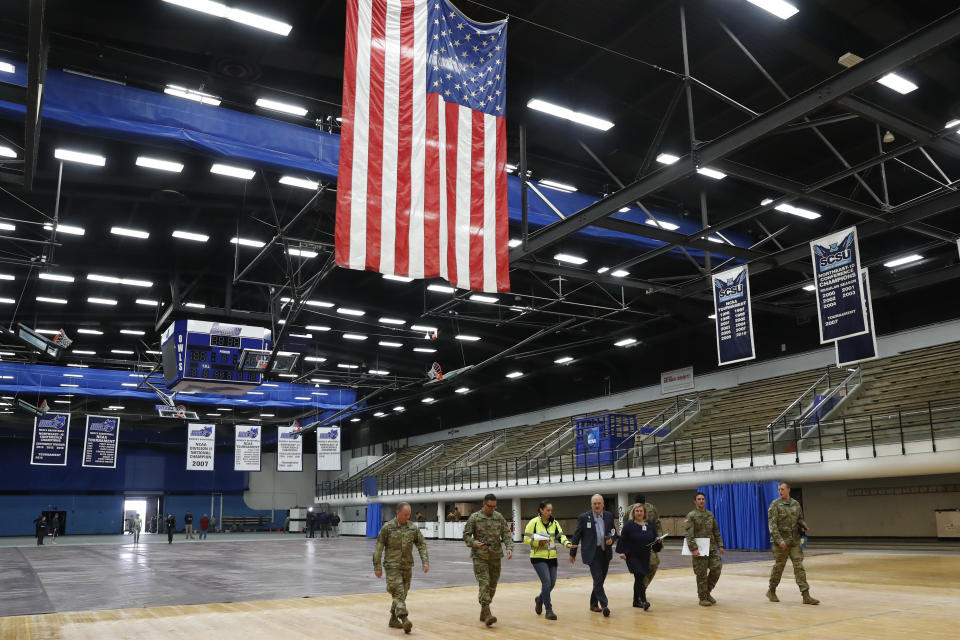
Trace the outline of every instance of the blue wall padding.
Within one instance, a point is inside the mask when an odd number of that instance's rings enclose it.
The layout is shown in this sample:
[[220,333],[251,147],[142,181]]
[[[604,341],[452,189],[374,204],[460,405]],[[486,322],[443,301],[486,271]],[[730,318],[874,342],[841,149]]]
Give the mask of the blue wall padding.
[[[124,86],[50,69],[47,73],[42,114],[43,126],[54,126],[135,142],[184,146],[215,157],[282,171],[291,169],[331,179],[338,175],[339,135],[224,108],[204,105],[161,93]],[[662,242],[591,226],[578,234],[644,250],[660,247]],[[597,200],[596,196],[580,193],[565,193],[542,186],[543,193],[565,216],[577,212]],[[557,222],[560,218],[532,191],[529,197],[528,219],[532,230]],[[518,224],[521,218],[520,179],[508,175],[509,217]],[[702,229],[698,222],[651,210],[659,220],[676,224],[679,232],[691,235]],[[16,65],[16,73],[4,76],[5,81],[26,87],[26,65],[23,61],[0,57],[0,61]],[[0,117],[22,122],[26,112],[23,106],[0,101]],[[645,224],[647,218],[637,207],[631,207],[629,212],[617,213],[614,217]],[[731,230],[723,234],[738,246],[747,247],[753,243],[748,238]],[[702,257],[703,251],[688,248],[690,255]]]
[[770,548],[767,512],[769,504],[778,497],[777,482],[751,482],[699,487],[698,490],[706,495],[706,508],[715,515],[726,549],[765,550]]

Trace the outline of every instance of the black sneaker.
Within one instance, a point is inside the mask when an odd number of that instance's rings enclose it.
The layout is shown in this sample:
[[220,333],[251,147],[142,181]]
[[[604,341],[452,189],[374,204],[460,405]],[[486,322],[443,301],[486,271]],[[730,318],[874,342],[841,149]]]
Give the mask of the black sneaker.
[[610,615],[610,609],[606,606],[605,605],[602,609],[602,613],[604,617],[609,617]]
[[541,614],[543,609],[543,605],[540,596],[536,596],[535,599],[535,611],[537,615]]
[[548,610],[545,615],[545,619],[550,620],[557,620],[557,616],[553,611],[549,610]]

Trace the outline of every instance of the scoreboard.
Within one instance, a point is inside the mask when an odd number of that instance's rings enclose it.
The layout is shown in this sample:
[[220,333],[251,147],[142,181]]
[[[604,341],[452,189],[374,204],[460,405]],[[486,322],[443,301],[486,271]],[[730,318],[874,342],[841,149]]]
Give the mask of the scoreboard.
[[177,320],[168,326],[162,334],[161,347],[166,386],[168,390],[233,395],[241,395],[262,383],[263,374],[255,371],[241,371],[238,366],[241,354],[246,349],[267,350],[271,349],[271,331],[265,328],[196,320]]

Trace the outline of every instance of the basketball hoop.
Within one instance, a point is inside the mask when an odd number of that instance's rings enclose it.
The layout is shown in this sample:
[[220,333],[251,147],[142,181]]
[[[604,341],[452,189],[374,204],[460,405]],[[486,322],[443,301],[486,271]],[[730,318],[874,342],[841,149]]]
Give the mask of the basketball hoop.
[[427,378],[430,380],[443,380],[443,373],[441,365],[435,361],[427,372]]
[[187,409],[185,405],[176,405],[174,408],[175,413],[177,418],[181,419],[186,418]]
[[69,348],[73,341],[66,334],[64,329],[60,329],[57,335],[54,337],[53,342],[58,345],[65,349]]
[[47,400],[43,400],[38,407],[42,414],[44,414],[48,411],[49,407]]

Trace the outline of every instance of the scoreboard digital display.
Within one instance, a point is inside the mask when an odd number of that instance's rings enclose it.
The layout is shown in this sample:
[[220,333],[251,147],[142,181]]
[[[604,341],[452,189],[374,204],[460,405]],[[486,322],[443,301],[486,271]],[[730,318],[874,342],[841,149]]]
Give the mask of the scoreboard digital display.
[[240,395],[261,384],[263,377],[260,372],[239,370],[237,366],[243,349],[259,349],[266,350],[271,348],[271,331],[265,328],[196,320],[178,320],[167,327],[162,336],[161,345],[164,372],[167,389],[177,391],[191,391],[229,395]]

